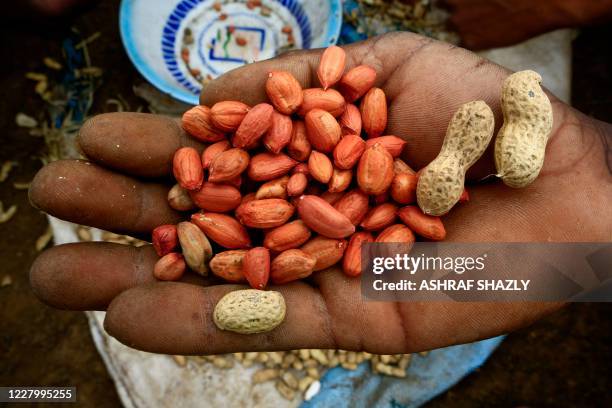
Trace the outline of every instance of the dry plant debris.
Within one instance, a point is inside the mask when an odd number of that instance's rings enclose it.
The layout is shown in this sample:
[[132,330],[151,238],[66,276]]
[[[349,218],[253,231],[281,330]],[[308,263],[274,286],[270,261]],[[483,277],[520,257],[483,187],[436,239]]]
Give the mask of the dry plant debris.
[[349,11],[344,13],[344,23],[353,26],[358,33],[369,37],[382,34],[389,31],[404,30],[410,31],[455,44],[459,42],[459,37],[454,33],[448,31],[446,26],[447,13],[436,7],[432,0],[417,0],[410,2],[395,0],[356,0],[353,8],[348,7]]
[[38,252],[42,251],[52,240],[53,238],[53,231],[50,225],[48,225],[46,231],[36,240],[35,247]]
[[20,127],[31,128],[36,128],[38,125],[38,121],[34,118],[24,113],[21,112],[16,115],[15,120],[16,124]]
[[19,190],[27,190],[29,189],[31,185],[31,181],[27,182],[14,182],[13,185],[14,189]]
[[7,222],[14,216],[17,211],[18,206],[14,205],[10,206],[5,212],[3,203],[0,200],[0,224]]
[[0,168],[0,182],[4,182],[8,177],[10,173],[13,168],[18,166],[18,163],[14,161],[5,161]]
[[293,400],[299,393],[305,401],[311,399],[320,389],[321,385],[319,381],[327,369],[339,366],[349,370],[355,370],[361,363],[369,361],[372,372],[400,378],[404,378],[412,357],[412,354],[377,355],[364,352],[358,352],[339,350],[303,349],[279,352],[250,352],[221,355],[188,357],[182,356],[172,356],[177,365],[184,368],[190,362],[197,364],[211,364],[218,368],[227,369],[234,367],[238,363],[247,368],[257,364],[261,366],[252,376],[252,385],[273,381],[278,392],[284,399]]
[[0,288],[10,286],[13,282],[12,278],[9,274],[3,276],[2,280],[0,280]]

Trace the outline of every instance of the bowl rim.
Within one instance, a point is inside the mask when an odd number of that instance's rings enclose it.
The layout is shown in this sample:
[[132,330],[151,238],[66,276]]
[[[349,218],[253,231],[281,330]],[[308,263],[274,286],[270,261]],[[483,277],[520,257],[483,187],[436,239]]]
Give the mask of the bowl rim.
[[[121,0],[119,15],[119,22],[120,36],[125,50],[130,60],[142,76],[149,82],[159,90],[182,102],[194,105],[199,104],[199,96],[177,87],[171,83],[161,78],[144,60],[136,48],[134,40],[131,22],[132,8],[136,0]],[[330,5],[330,18],[328,18],[327,31],[325,38],[325,45],[327,46],[336,44],[339,37],[343,19],[342,10],[342,0],[328,0]]]

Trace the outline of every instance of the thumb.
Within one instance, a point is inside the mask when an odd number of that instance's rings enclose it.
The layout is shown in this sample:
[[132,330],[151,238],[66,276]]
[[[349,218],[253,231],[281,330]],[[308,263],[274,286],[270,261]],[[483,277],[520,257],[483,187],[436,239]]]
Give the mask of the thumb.
[[323,49],[290,52],[275,58],[259,62],[252,63],[232,70],[216,79],[204,87],[200,96],[200,104],[210,106],[220,101],[227,100],[239,100],[252,106],[258,103],[264,102],[267,98],[265,90],[265,85],[270,71],[287,71],[293,74],[303,88],[308,88],[320,86],[316,73],[318,62]]
[[[228,72],[210,83],[203,90],[200,97],[200,103],[209,106],[221,100],[238,100],[251,105],[266,101],[265,84],[269,72],[273,70],[281,70],[291,72],[304,88],[320,87],[316,72],[323,49],[315,50],[302,50],[285,53],[275,58],[246,65]],[[376,70],[377,76],[375,86],[381,87],[404,60],[425,44],[434,41],[412,33],[398,32],[383,35],[361,42],[342,47],[347,54],[345,72],[358,65],[365,64],[370,66]]]

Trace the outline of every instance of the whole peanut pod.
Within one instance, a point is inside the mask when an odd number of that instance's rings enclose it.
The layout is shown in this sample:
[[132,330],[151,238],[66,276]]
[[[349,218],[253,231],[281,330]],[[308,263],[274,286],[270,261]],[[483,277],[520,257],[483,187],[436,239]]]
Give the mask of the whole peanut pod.
[[357,182],[362,191],[370,195],[377,195],[385,192],[390,187],[394,177],[393,164],[393,159],[389,152],[381,145],[377,143],[365,150],[360,159],[357,171]]
[[494,114],[484,101],[472,101],[461,106],[454,115],[450,123],[440,152],[436,158],[420,172],[417,188],[417,201],[419,206],[425,214],[439,216],[448,212],[458,201],[464,189],[465,173],[481,156],[485,151],[491,140],[494,128]]
[[354,277],[361,275],[361,249],[363,244],[374,242],[374,238],[370,232],[358,232],[353,234],[349,242],[343,258],[343,272],[348,276]]
[[334,117],[330,113],[320,109],[313,109],[306,114],[305,121],[308,139],[313,148],[324,153],[331,153],[340,140],[342,135],[340,126]]
[[177,281],[182,277],[186,269],[186,265],[182,255],[177,253],[172,252],[163,256],[155,263],[153,273],[154,277],[163,281]]
[[182,222],[177,225],[178,237],[186,264],[193,271],[203,276],[208,276],[208,263],[212,257],[213,253],[211,245],[204,233],[194,224],[190,222]]
[[297,161],[301,162],[307,160],[311,152],[312,147],[308,139],[306,128],[304,122],[299,120],[295,120],[293,124],[292,133],[290,141],[287,147],[287,152],[289,156]]
[[266,92],[270,100],[276,109],[283,114],[289,115],[296,111],[303,101],[303,97],[301,85],[291,73],[284,71],[271,71],[266,82]]
[[267,332],[272,330],[281,324],[285,318],[286,308],[285,302],[281,293],[273,291],[264,291],[252,289],[246,290],[238,290],[227,293],[216,305],[213,314],[213,319],[216,326],[221,330],[225,330],[243,334],[250,334]]
[[327,89],[340,80],[344,72],[346,59],[346,54],[344,50],[337,46],[331,46],[326,48],[322,55],[317,71],[317,75],[320,82],[324,89]]
[[245,255],[243,261],[243,273],[250,286],[255,289],[259,289],[261,290],[265,288],[268,282],[270,271],[270,254],[268,249],[263,247],[256,247],[249,250]]
[[213,125],[211,117],[211,109],[206,106],[196,106],[185,112],[182,118],[182,126],[185,131],[198,140],[208,143],[214,143],[225,139],[225,134]]
[[547,96],[540,85],[542,79],[539,74],[530,70],[513,73],[503,82],[501,101],[504,123],[498,133],[495,144],[495,161],[498,174],[506,185],[513,188],[523,188],[532,183],[538,176],[543,166],[546,146],[552,130],[553,120],[552,106]]
[[197,190],[202,186],[204,174],[200,154],[194,148],[188,147],[184,147],[177,150],[174,155],[173,162],[173,172],[174,176],[181,187],[187,190]]

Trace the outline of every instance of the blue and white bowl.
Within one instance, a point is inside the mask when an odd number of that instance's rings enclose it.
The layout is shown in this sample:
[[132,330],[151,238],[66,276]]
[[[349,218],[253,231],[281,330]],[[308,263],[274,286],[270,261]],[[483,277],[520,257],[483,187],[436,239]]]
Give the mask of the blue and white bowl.
[[123,43],[131,60],[144,77],[160,90],[186,103],[197,104],[200,91],[206,83],[225,72],[247,63],[271,58],[288,49],[301,48],[320,48],[335,44],[338,38],[342,22],[342,0],[122,0],[120,12],[120,26]]

